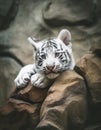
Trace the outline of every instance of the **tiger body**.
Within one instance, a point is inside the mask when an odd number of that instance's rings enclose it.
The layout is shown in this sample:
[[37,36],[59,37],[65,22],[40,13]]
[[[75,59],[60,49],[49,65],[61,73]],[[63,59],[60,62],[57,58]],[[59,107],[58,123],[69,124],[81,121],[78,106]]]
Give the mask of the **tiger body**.
[[44,88],[50,85],[51,81],[54,81],[63,71],[68,70],[72,70],[75,64],[73,55],[72,50],[71,35],[69,31],[65,29],[59,33],[59,34],[57,38],[56,38],[45,40],[38,42],[34,39],[30,37],[29,36],[29,41],[33,46],[35,51],[34,52],[34,57],[35,61],[34,64],[30,64],[23,67],[19,73],[15,80],[15,83],[17,87],[23,87],[27,86],[27,85],[30,81],[32,85],[36,87],[43,88]]

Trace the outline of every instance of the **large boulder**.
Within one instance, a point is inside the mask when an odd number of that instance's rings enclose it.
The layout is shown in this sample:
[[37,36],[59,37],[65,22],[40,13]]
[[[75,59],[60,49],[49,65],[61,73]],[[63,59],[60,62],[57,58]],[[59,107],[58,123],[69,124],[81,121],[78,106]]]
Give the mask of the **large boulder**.
[[100,130],[101,128],[101,115],[100,117],[101,113],[101,46],[100,48],[94,49],[87,54],[84,55],[78,62],[75,67],[75,71],[84,77],[85,82],[87,90],[87,97],[88,107],[88,111],[86,125],[86,130]]
[[11,22],[15,17],[17,13],[18,10],[19,0],[5,0],[7,1],[3,0],[0,0],[0,30],[2,30],[8,28]]
[[[82,1],[74,0],[59,0],[61,1],[55,0],[56,1],[52,0],[51,0],[47,5],[43,11],[43,17],[46,23],[50,25],[49,26],[59,27],[60,26],[92,26],[90,25],[95,24],[96,18],[96,13],[95,15],[96,11],[95,8],[96,4],[95,6],[96,2],[95,4],[92,0],[84,0],[86,1],[80,0]],[[85,9],[86,7],[86,11]]]

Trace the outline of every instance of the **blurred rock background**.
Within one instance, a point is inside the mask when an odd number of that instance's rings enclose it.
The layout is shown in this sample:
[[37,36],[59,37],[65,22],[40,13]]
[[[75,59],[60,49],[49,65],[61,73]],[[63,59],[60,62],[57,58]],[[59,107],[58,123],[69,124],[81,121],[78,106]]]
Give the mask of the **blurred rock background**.
[[101,40],[101,1],[99,0],[47,0],[41,1],[43,0],[0,0],[0,106],[4,105],[6,102],[10,94],[13,90],[15,88],[14,83],[13,81],[19,71],[23,65],[28,64],[33,62],[33,50],[32,46],[28,43],[27,38],[29,36],[33,36],[37,38],[38,39],[43,39],[49,37],[56,37],[61,29],[66,28],[70,30],[72,35],[73,50],[76,61],[87,52],[90,48],[94,48],[99,47],[101,46],[100,42]]

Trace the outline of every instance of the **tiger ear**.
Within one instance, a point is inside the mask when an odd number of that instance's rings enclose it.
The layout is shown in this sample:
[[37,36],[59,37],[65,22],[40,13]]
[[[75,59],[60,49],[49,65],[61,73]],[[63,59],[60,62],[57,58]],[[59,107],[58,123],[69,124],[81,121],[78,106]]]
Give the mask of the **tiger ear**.
[[38,43],[38,40],[34,38],[30,37],[28,37],[29,44],[30,42],[31,44],[35,49],[36,51],[38,47],[37,41]]
[[71,43],[71,35],[70,31],[66,29],[62,29],[59,34],[58,37],[59,39],[63,41],[63,42],[66,46],[69,45],[70,41]]

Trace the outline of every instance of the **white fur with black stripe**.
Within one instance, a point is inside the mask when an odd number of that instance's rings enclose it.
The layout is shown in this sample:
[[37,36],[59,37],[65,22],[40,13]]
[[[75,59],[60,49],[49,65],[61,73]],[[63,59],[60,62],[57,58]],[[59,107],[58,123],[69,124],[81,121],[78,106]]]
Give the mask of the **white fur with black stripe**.
[[60,75],[61,73],[62,72],[66,70],[72,70],[75,64],[73,55],[72,51],[71,34],[67,29],[62,29],[64,30],[61,30],[57,38],[50,39],[41,41],[38,41],[30,37],[28,39],[30,43],[31,43],[34,48],[34,57],[35,61],[34,64],[30,64],[23,67],[19,73],[14,81],[17,87],[23,87],[27,86],[27,85],[30,81],[32,85],[36,87],[43,88],[48,87],[51,81],[52,81]]

